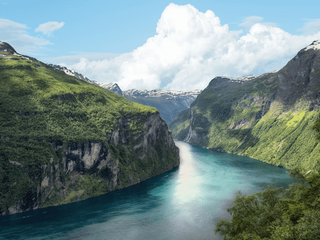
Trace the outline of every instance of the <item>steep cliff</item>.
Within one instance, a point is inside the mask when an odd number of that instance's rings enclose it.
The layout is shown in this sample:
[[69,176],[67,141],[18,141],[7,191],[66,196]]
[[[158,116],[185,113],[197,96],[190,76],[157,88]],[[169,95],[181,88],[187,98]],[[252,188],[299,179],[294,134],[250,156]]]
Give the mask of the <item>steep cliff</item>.
[[261,75],[256,77],[252,76],[236,79],[224,77],[217,77],[210,82],[208,86],[198,97],[189,109],[179,114],[170,125],[173,132],[174,137],[199,146],[252,157],[279,166],[290,168],[298,166],[309,169],[319,164],[320,160],[320,147],[316,138],[316,134],[313,128],[319,116],[320,92],[320,41],[315,41],[309,46],[303,49],[281,70]]
[[152,177],[170,170],[179,165],[179,152],[173,141],[166,124],[160,117],[159,113],[156,109],[134,103],[112,92],[64,74],[45,64],[27,56],[20,55],[8,44],[0,42],[0,81],[1,85],[0,104],[0,214],[9,214],[82,200],[135,184]]

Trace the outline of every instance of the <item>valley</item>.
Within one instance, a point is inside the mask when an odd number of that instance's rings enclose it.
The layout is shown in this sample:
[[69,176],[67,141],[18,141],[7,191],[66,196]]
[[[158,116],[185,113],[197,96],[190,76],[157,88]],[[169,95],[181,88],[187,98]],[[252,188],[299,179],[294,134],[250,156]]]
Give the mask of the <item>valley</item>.
[[[59,235],[74,235],[75,229],[66,222],[75,221],[73,211],[78,215],[78,204],[88,204],[80,215],[82,230],[93,239],[99,239],[103,230],[95,231],[85,230],[88,226],[87,219],[102,222],[113,238],[141,238],[161,232],[166,232],[166,239],[185,239],[187,235],[195,238],[210,239],[214,236],[212,221],[217,225],[216,231],[225,235],[224,226],[236,226],[238,219],[226,215],[225,209],[242,208],[241,201],[256,198],[260,202],[259,196],[266,196],[272,191],[278,214],[273,213],[272,217],[289,221],[293,228],[284,234],[306,233],[299,228],[312,223],[312,228],[317,228],[317,189],[318,173],[320,157],[319,135],[320,129],[319,111],[320,103],[320,42],[316,41],[303,49],[282,69],[257,76],[246,76],[239,78],[215,77],[203,91],[131,90],[122,91],[116,83],[98,83],[66,67],[45,64],[33,58],[19,54],[9,44],[0,42],[1,91],[0,104],[0,175],[2,180],[0,184],[0,214],[5,215],[15,214],[14,220],[4,217],[0,221],[9,228],[0,235],[17,239],[15,221],[25,217],[31,217],[32,221],[23,223],[28,227],[39,224],[38,214],[49,214],[48,224],[60,224],[53,236],[44,234],[50,228],[42,224],[40,230],[21,237],[26,238],[50,236],[59,239]],[[294,181],[287,176],[287,169],[294,169],[293,174],[309,185],[292,185],[289,189],[291,197],[281,199],[279,190],[268,187],[264,191],[256,193],[263,185],[272,184],[286,188]],[[135,225],[143,229],[132,235],[132,226],[115,222],[111,219],[101,220],[101,208],[105,209],[103,216],[111,214],[122,221],[132,218]],[[191,214],[188,232],[180,227],[187,214]],[[65,216],[61,211],[72,202],[75,208]],[[256,234],[278,236],[282,234],[277,230],[271,233],[265,230]],[[99,203],[93,210],[91,204],[101,198],[111,206]],[[54,218],[55,213],[46,207],[52,207],[63,216],[61,220]],[[244,227],[238,234],[252,234],[251,227]],[[160,225],[154,225],[153,220],[146,225],[143,218],[158,219]],[[300,193],[308,195],[311,190],[312,198],[299,200]],[[112,225],[122,229],[121,233],[112,230]],[[231,200],[236,193],[236,201],[232,208]],[[218,220],[223,216],[232,221]],[[174,211],[174,222],[168,225],[172,217]],[[255,195],[242,196],[239,192]],[[219,202],[227,203],[215,208]],[[93,211],[96,216],[87,218]],[[282,229],[282,225],[278,224],[275,229]],[[70,229],[61,228],[65,223]],[[299,215],[296,222],[296,206]],[[150,226],[150,232],[142,226]],[[265,224],[276,224],[266,220]],[[285,214],[291,214],[290,220]],[[301,218],[308,215],[310,219]],[[193,211],[194,204],[198,209]],[[120,211],[118,205],[124,207]]]

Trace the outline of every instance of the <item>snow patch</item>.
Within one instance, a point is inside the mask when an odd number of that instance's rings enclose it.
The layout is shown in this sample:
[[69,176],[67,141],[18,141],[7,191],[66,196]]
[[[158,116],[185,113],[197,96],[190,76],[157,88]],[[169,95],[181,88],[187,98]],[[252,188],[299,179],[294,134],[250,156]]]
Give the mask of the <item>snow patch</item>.
[[184,97],[191,96],[195,97],[201,93],[201,90],[196,90],[187,92],[183,91],[167,90],[158,89],[154,90],[145,90],[129,89],[131,90],[124,91],[124,95],[127,95],[133,97],[166,97],[166,99],[174,99],[178,97]]
[[252,75],[248,75],[246,76],[245,76],[237,78],[228,78],[232,81],[239,82],[245,81],[249,81],[254,79],[258,76]]
[[48,63],[47,65],[48,65],[52,67],[57,70],[59,70],[70,76],[73,76],[79,79],[89,83],[91,84],[98,85],[95,81],[89,79],[83,75],[77,72],[76,72],[73,70],[61,65],[57,65]]
[[317,40],[315,41],[307,47],[306,46],[305,51],[307,51],[311,49],[316,50],[320,50],[320,40]]
[[220,78],[227,79],[232,82],[237,82],[241,83],[246,81],[250,81],[258,77],[254,75],[248,75],[246,76],[236,78],[224,76],[218,76],[215,78]]
[[269,73],[276,73],[280,71],[282,69],[277,69],[279,70],[275,70]]
[[64,71],[67,75],[74,76],[75,76],[74,71],[70,69],[65,69]]
[[27,60],[30,60],[32,63],[32,59],[31,61],[28,57],[22,56],[20,57]]
[[17,53],[13,53],[14,56],[17,56],[27,60],[33,61],[31,60],[27,57],[24,56]]
[[269,72],[263,74],[258,76],[254,75],[249,75],[237,78],[228,77],[224,76],[219,76],[216,78],[223,78],[227,79],[232,82],[244,83],[242,82],[244,82],[253,80],[259,77],[261,77],[269,74],[276,73],[280,71],[280,69],[279,69],[277,70],[276,70]]

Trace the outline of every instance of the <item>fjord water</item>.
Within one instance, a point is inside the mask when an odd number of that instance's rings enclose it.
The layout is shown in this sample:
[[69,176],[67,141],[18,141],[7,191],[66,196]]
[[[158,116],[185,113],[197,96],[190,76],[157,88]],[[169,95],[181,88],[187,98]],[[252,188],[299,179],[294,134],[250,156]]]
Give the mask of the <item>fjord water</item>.
[[81,239],[99,240],[104,239],[112,240],[117,239],[178,239],[222,239],[214,233],[215,222],[222,218],[230,218],[226,210],[231,205],[236,192],[240,190],[244,193],[252,193],[260,190],[264,185],[269,184],[286,187],[293,182],[288,176],[286,169],[275,167],[265,163],[245,157],[200,148],[181,142],[175,142],[180,150],[181,163],[180,167],[139,184],[98,197],[75,203],[31,211],[15,215],[0,217],[0,239]]

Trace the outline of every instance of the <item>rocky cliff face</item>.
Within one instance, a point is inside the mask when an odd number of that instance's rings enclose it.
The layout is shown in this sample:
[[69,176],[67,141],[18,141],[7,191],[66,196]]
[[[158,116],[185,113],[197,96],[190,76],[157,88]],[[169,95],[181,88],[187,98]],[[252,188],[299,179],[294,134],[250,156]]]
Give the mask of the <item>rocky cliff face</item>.
[[[37,186],[33,186],[29,188],[25,198],[21,199],[16,203],[2,210],[2,214],[12,214],[53,205],[58,205],[77,201],[96,196],[136,184],[149,178],[173,169],[179,165],[179,150],[175,145],[171,135],[164,121],[160,118],[159,113],[149,114],[145,116],[128,116],[118,119],[114,131],[107,135],[107,142],[101,142],[71,143],[67,145],[56,142],[51,142],[53,148],[57,155],[60,156],[58,161],[54,161],[54,157],[50,158],[46,164],[39,166],[42,177]],[[144,131],[134,134],[129,126],[136,122],[143,123]],[[25,166],[17,162],[11,161],[11,164],[15,165],[19,168],[25,168]]]
[[283,104],[288,105],[292,105],[298,101],[302,98],[309,102],[311,107],[315,106],[319,106],[320,68],[320,40],[312,42],[312,44],[298,52],[298,53],[284,68],[279,71],[277,75],[279,86],[276,97],[280,99]]
[[189,109],[179,114],[170,125],[173,132],[174,137],[202,147],[248,156],[277,165],[293,168],[297,166],[309,169],[318,164],[320,148],[313,129],[315,123],[319,116],[320,76],[320,41],[315,41],[309,46],[301,50],[285,67],[280,70],[258,76],[249,76],[236,79],[225,77],[215,77],[198,97]]
[[74,77],[55,70],[51,67],[36,60],[19,54],[8,44],[0,42],[0,66],[1,70],[0,81],[2,87],[0,97],[0,214],[11,214],[29,210],[73,202],[107,193],[111,191],[132,185],[175,168],[179,165],[179,153],[166,124],[156,109],[134,103],[116,94],[95,85],[81,81]]

